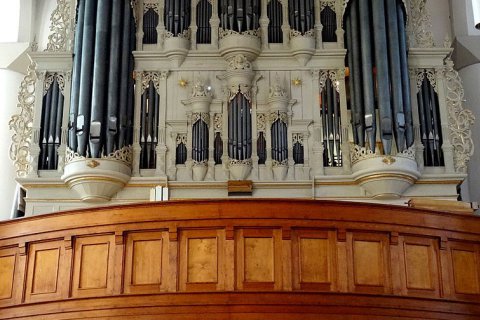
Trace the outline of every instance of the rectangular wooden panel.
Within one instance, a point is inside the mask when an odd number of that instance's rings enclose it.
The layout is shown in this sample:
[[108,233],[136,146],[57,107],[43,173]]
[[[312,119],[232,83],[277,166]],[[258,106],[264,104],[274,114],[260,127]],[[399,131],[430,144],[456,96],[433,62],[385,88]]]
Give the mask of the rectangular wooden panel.
[[390,234],[380,233],[346,232],[345,239],[347,244],[348,284],[349,290],[355,292],[373,294],[389,294],[393,291],[390,264]]
[[406,243],[404,248],[406,275],[406,283],[407,289],[433,289],[433,283],[431,274],[432,270],[432,260],[429,246],[423,245],[410,244]]
[[282,239],[282,229],[238,229],[235,234],[235,242],[237,255],[236,262],[236,287],[241,290],[245,289],[250,290],[281,290],[283,285]]
[[133,246],[132,285],[141,285],[160,284],[161,282],[162,258],[162,251],[163,247],[162,238],[157,240],[148,240],[134,241]]
[[106,288],[107,284],[108,261],[109,251],[109,243],[102,243],[100,244],[90,244],[82,246],[81,260],[80,275],[79,288],[84,289],[93,289]]
[[322,239],[302,238],[299,240],[300,252],[300,274],[302,283],[326,283],[330,282],[329,253],[329,239]]
[[384,282],[383,280],[384,272],[382,245],[380,241],[367,241],[355,240],[353,247],[354,269],[355,285],[382,286]]
[[75,247],[72,296],[76,297],[83,297],[101,294],[110,294],[113,289],[114,265],[115,241],[114,235],[107,235],[103,236],[96,236],[77,238],[75,241]]
[[29,245],[28,256],[28,267],[27,265],[25,300],[29,302],[49,300],[60,298],[62,293],[61,287],[68,287],[68,283],[59,283],[62,278],[61,273],[65,271],[63,266],[64,262],[64,241],[49,241],[40,243],[33,243]]
[[478,263],[477,252],[473,251],[464,250],[458,249],[453,249],[452,253],[454,280],[455,292],[459,294],[480,294],[479,277],[479,267]]
[[180,272],[179,276],[180,284],[180,290],[185,291],[207,291],[224,290],[225,286],[225,230],[219,229],[211,229],[209,230],[183,230],[180,234]]
[[273,238],[244,238],[245,258],[245,281],[250,282],[274,282],[274,245]]
[[188,267],[187,281],[190,283],[214,283],[218,282],[217,251],[217,238],[202,238],[198,239],[190,238],[188,241]]
[[59,265],[59,260],[60,250],[58,247],[53,249],[39,250],[35,252],[35,259],[33,275],[33,283],[31,293],[36,294],[55,293],[57,290],[57,284]]
[[11,299],[13,292],[13,286],[15,267],[15,255],[9,255],[7,256],[0,256],[0,300],[7,299]]
[[164,285],[168,270],[168,233],[159,231],[153,232],[136,232],[127,234],[125,261],[125,292],[130,293],[159,293]]

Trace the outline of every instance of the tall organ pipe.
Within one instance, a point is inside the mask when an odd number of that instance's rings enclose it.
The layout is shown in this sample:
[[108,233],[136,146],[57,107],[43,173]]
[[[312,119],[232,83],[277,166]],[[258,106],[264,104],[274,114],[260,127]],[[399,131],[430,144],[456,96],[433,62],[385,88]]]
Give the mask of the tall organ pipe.
[[121,64],[120,92],[119,115],[119,130],[118,143],[120,148],[123,147],[123,141],[125,140],[126,128],[125,129],[127,120],[126,117],[128,102],[129,104],[128,97],[129,93],[128,91],[129,79],[132,75],[130,73],[130,68],[129,64],[130,56],[130,30],[131,30],[130,26],[132,17],[131,16],[130,5],[127,0],[124,4],[125,8],[124,12],[123,33],[122,47]]
[[362,1],[358,0],[359,8],[360,31],[361,35],[361,55],[362,67],[363,85],[365,116],[365,128],[367,135],[367,139],[369,142],[371,151],[375,151],[376,145],[376,119],[374,101],[374,94],[373,77],[372,73],[373,69],[372,62],[371,41],[370,10],[369,1]]
[[70,149],[75,150],[77,149],[76,129],[76,119],[78,112],[78,108],[80,88],[81,64],[82,58],[83,36],[84,31],[85,9],[86,0],[79,0],[78,14],[77,19],[77,25],[75,35],[74,55],[72,79],[71,102],[69,120],[69,135],[68,144]]
[[64,96],[61,91],[62,90],[58,90],[58,102],[56,108],[56,113],[57,115],[56,119],[55,136],[55,140],[54,142],[56,147],[55,154],[53,161],[54,161],[52,169],[56,169],[58,164],[58,148],[60,144],[61,140],[62,128],[63,114],[64,100]]
[[386,54],[387,50],[387,32],[385,18],[385,11],[384,0],[372,0],[373,26],[375,30],[374,35],[375,61],[377,69],[378,102],[379,105],[381,137],[386,153],[390,154],[391,150],[392,130],[392,124],[390,87],[389,66],[389,60]]
[[91,109],[91,97],[92,89],[91,82],[93,70],[94,54],[96,5],[98,1],[94,0],[86,0],[84,29],[82,41],[83,42],[82,53],[80,84],[80,94],[77,120],[76,124],[77,140],[78,145],[77,152],[82,156],[87,156],[87,147],[90,128],[89,128]]
[[397,150],[401,152],[405,149],[405,117],[403,111],[403,96],[402,85],[401,64],[399,50],[399,44],[397,16],[397,6],[396,4],[397,0],[387,0],[387,14],[389,26],[388,31],[388,39],[390,70],[392,79],[396,80],[391,82],[391,87],[393,99],[393,111],[396,143],[397,145]]
[[365,146],[365,133],[364,102],[362,88],[363,85],[361,73],[361,65],[360,42],[360,36],[358,16],[358,0],[352,4],[351,11],[352,48],[351,47],[353,58],[353,67],[352,74],[354,81],[354,86],[355,104],[352,111],[355,113],[355,129],[361,146]]
[[106,153],[109,154],[113,152],[115,147],[115,137],[118,130],[117,125],[117,116],[119,100],[119,88],[120,83],[119,81],[121,68],[120,64],[122,36],[122,19],[123,11],[122,0],[113,0],[113,5],[111,25],[110,61],[109,69],[108,90],[108,101],[107,99],[108,117],[107,119],[108,123],[106,138]]
[[54,143],[56,128],[56,123],[58,115],[57,112],[59,93],[59,88],[58,83],[55,79],[52,85],[53,88],[52,93],[52,102],[50,108],[50,117],[48,125],[49,127],[49,131],[47,139],[48,147],[48,169],[54,169],[53,165],[56,152],[55,144]]
[[90,152],[92,157],[96,158],[100,157],[104,136],[104,115],[105,93],[105,83],[107,80],[106,65],[105,61],[107,60],[108,52],[107,48],[110,24],[111,0],[98,0],[97,15],[97,23],[95,41],[94,68],[93,77],[92,104],[92,113],[90,127]]
[[413,121],[412,115],[411,94],[408,71],[407,44],[406,38],[405,21],[405,14],[400,1],[397,1],[398,30],[399,40],[399,49],[401,65],[402,82],[403,94],[403,100],[405,119],[405,128],[406,144],[407,148],[412,146],[414,142]]
[[[349,86],[350,90],[354,90],[354,78],[352,74],[353,58],[352,50],[351,50],[353,42],[352,39],[352,26],[351,21],[349,18],[346,22],[346,31],[347,47],[350,48],[347,52],[347,59],[350,72],[349,78]],[[355,110],[356,106],[355,95],[353,92],[350,96],[351,119],[353,131],[353,135],[354,143],[358,145],[359,143],[358,133],[355,126],[356,122],[356,114]]]
[[48,122],[49,124],[51,109],[52,95],[52,91],[50,88],[44,98],[43,112],[41,132],[41,140],[40,140],[42,147],[42,151],[40,163],[40,167],[47,169],[48,167],[48,145],[49,127]]

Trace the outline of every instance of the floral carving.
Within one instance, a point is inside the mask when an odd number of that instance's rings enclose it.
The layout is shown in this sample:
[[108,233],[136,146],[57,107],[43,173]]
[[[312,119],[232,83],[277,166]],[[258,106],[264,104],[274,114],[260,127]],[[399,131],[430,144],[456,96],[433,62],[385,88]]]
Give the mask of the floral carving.
[[208,87],[202,79],[200,79],[196,81],[192,89],[192,97],[211,97],[211,92]]
[[283,123],[288,124],[288,114],[285,112],[280,112],[276,111],[278,112],[271,112],[269,115],[269,119],[271,123],[273,123],[278,120],[282,121]]
[[436,75],[435,70],[429,69],[422,69],[417,71],[416,78],[417,89],[420,89],[424,80],[426,76],[430,83],[434,89],[435,92],[438,92],[437,85]]
[[158,15],[159,13],[159,9],[158,2],[153,2],[155,3],[150,2],[146,2],[145,4],[144,2],[144,12],[145,14],[148,10],[153,9]]
[[9,152],[10,157],[14,164],[18,177],[23,177],[27,176],[31,169],[30,144],[31,146],[33,119],[34,115],[35,95],[35,88],[37,77],[35,70],[36,65],[33,61],[28,70],[28,72],[21,84],[18,96],[18,103],[17,107],[21,109],[20,114],[14,115],[11,119],[9,123],[10,130],[13,130],[12,141]]
[[292,136],[292,140],[293,144],[299,143],[299,144],[303,146],[304,144],[304,135],[301,133],[294,133]]
[[177,134],[176,139],[176,144],[177,146],[183,143],[185,146],[187,143],[187,135],[185,134]]
[[46,51],[53,52],[58,52],[67,51],[72,22],[72,18],[70,17],[71,11],[71,0],[57,0],[57,6],[51,15],[50,20],[50,29],[51,33],[48,38],[48,42]]
[[471,110],[465,109],[463,105],[464,97],[464,91],[461,79],[458,73],[454,68],[453,61],[449,58],[447,58],[444,72],[446,89],[446,94],[448,113],[448,125],[450,132],[450,141],[454,148],[454,164],[457,172],[466,173],[468,163],[474,152],[474,147],[471,128],[474,123],[475,118]]
[[[131,167],[133,162],[133,150],[132,146],[127,146],[115,151],[108,155],[100,157],[101,159],[108,160],[115,160],[123,163]],[[87,158],[74,151],[67,147],[66,152],[65,163],[67,164],[77,160],[86,160]],[[88,165],[97,162],[93,160],[95,162],[89,161]],[[95,165],[95,167],[97,166],[99,165]]]
[[241,54],[239,54],[227,60],[227,70],[231,71],[240,70],[252,70],[252,66],[251,64],[245,56]]
[[290,32],[290,36],[291,38],[300,37],[306,37],[315,38],[315,31],[316,30],[312,29],[308,31],[307,31],[304,33],[301,32],[296,30],[291,30]]

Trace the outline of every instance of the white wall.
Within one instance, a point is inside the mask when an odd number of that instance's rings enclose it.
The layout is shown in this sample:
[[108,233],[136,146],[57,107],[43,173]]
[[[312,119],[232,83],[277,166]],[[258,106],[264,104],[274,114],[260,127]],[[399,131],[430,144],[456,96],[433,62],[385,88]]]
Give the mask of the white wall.
[[480,78],[480,63],[463,68],[459,72],[464,84],[466,102],[465,104],[467,108],[473,111],[476,116],[476,121],[473,127],[473,132],[472,133],[476,149],[474,155],[470,161],[469,170],[469,178],[470,200],[480,202],[480,185],[479,181],[480,177],[479,171],[480,161],[480,92],[479,88]]
[[[450,15],[449,0],[428,0],[426,7],[428,11],[431,16],[432,24],[432,28],[431,28],[434,38],[435,43],[437,47],[443,47],[443,43],[446,35],[448,34],[449,38],[452,40]],[[459,0],[452,0],[457,1]]]
[[9,151],[12,133],[10,132],[8,123],[13,114],[18,113],[16,106],[19,86],[24,76],[18,73],[0,68],[0,138],[0,163],[1,172],[0,195],[0,220],[4,220],[10,217],[12,202],[14,196],[16,185],[15,178],[16,176],[15,169],[12,162],[9,158]]

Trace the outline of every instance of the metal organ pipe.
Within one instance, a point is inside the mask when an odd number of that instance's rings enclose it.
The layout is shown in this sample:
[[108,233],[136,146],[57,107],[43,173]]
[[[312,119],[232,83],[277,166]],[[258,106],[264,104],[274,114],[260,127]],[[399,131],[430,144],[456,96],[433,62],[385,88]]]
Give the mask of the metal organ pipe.
[[[365,139],[362,134],[366,133],[371,151],[375,151],[376,137],[376,119],[375,102],[378,102],[378,106],[380,117],[379,123],[381,131],[380,135],[385,153],[391,155],[393,138],[395,138],[397,149],[400,152],[413,144],[413,126],[410,99],[404,19],[402,4],[399,0],[354,0],[347,11],[346,19],[348,59],[351,75],[350,81],[352,115],[356,134],[355,141],[363,147]],[[375,35],[373,45],[371,41],[371,34]],[[360,118],[364,119],[365,127],[362,126]],[[358,29],[360,33],[360,43],[358,43]],[[376,74],[376,82],[374,83],[373,74]]]
[[120,63],[122,36],[122,30],[121,26],[122,22],[122,0],[113,0],[113,4],[111,26],[110,59],[109,70],[107,102],[107,122],[108,120],[106,139],[106,153],[108,154],[112,153],[115,147],[115,137],[117,133],[117,116],[119,100],[119,81],[121,68]]
[[[135,43],[135,26],[132,21],[132,11],[129,0],[80,0],[76,34],[74,66],[72,84],[72,104],[70,112],[69,147],[74,151],[84,156],[91,157],[100,157],[132,143],[133,93],[133,57],[131,53],[134,49]],[[120,134],[117,133],[120,125]],[[77,135],[75,140],[73,133]]]
[[408,70],[407,45],[405,25],[405,14],[403,8],[403,4],[397,0],[398,31],[399,39],[399,50],[401,65],[402,82],[403,94],[403,100],[405,119],[405,134],[406,144],[407,148],[411,147],[414,143],[413,120],[412,115],[411,94]]
[[105,83],[107,79],[106,66],[106,62],[108,53],[107,50],[110,22],[111,0],[99,0],[97,10],[97,22],[95,40],[95,49],[94,60],[93,81],[90,129],[90,153],[92,157],[97,158],[101,155],[104,136],[104,115],[105,93]]
[[365,125],[363,95],[362,87],[363,83],[361,73],[360,35],[358,16],[358,0],[352,3],[350,11],[352,38],[352,45],[351,49],[353,58],[353,66],[351,74],[354,80],[354,85],[355,105],[352,105],[352,110],[355,114],[355,120],[354,127],[357,133],[358,139],[361,147],[365,146]]
[[59,88],[58,83],[55,79],[52,85],[52,99],[50,107],[50,116],[48,124],[49,129],[47,138],[48,160],[48,169],[54,169],[54,165],[53,167],[56,151],[55,144],[54,142],[56,130],[56,123],[58,115],[57,110],[59,92]]
[[91,98],[92,89],[91,80],[93,71],[94,49],[95,34],[96,0],[86,0],[85,15],[84,30],[82,42],[83,42],[81,67],[80,92],[78,114],[76,124],[77,143],[78,143],[77,151],[80,155],[85,156],[87,155],[87,150],[88,138],[90,130]]
[[385,11],[384,0],[372,0],[373,26],[375,30],[374,35],[375,61],[377,72],[378,101],[380,117],[381,135],[382,141],[387,154],[390,154],[391,150],[392,130],[392,125],[391,121],[392,117],[390,88],[389,61],[388,56],[384,53],[388,52],[387,41],[387,29],[384,15]]
[[78,114],[78,110],[80,87],[81,66],[82,58],[83,38],[85,14],[85,8],[86,0],[79,0],[78,10],[77,25],[75,35],[74,57],[73,66],[72,79],[71,102],[69,120],[69,132],[68,145],[70,149],[75,150],[77,149],[76,129],[76,118]]

